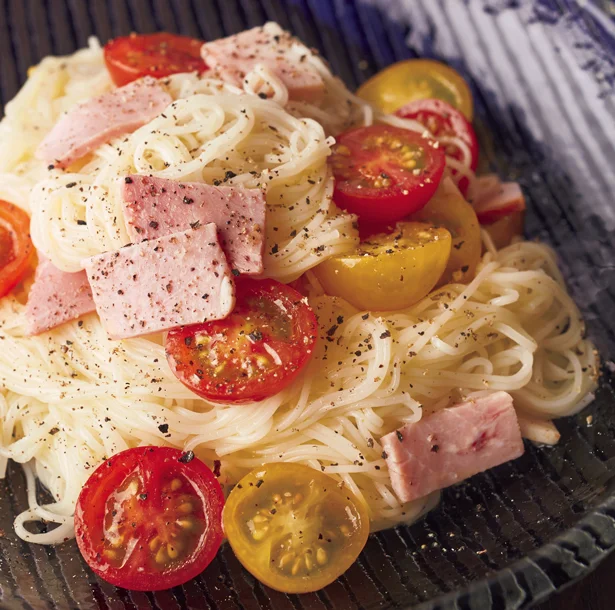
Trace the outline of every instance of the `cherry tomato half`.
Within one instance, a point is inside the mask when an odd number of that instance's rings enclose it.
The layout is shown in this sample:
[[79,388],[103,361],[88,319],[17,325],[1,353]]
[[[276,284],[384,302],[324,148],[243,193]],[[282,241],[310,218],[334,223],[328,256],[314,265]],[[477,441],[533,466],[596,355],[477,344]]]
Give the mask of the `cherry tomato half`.
[[442,285],[452,282],[468,283],[472,280],[481,257],[481,250],[482,246],[479,222],[472,206],[468,203],[452,180],[446,176],[435,195],[423,209],[412,216],[410,220],[427,223],[445,228],[452,234],[452,245],[447,266],[437,285]]
[[392,113],[413,100],[432,98],[442,99],[463,113],[468,120],[472,121],[473,111],[473,103],[470,89],[461,75],[452,68],[440,62],[427,59],[411,59],[398,62],[381,71],[363,84],[357,91],[357,95],[376,106],[386,113]]
[[360,221],[383,222],[394,222],[423,207],[434,194],[443,175],[445,164],[445,153],[434,140],[428,139],[413,131],[386,125],[374,125],[348,131],[338,136],[330,159],[336,181],[334,196],[335,203],[345,209],[359,215]]
[[259,280],[240,278],[237,283],[236,306],[230,316],[223,320],[178,328],[170,331],[167,337],[166,352],[171,368],[180,381],[197,394],[209,400],[223,402],[242,402],[262,400],[279,392],[290,384],[310,359],[317,337],[317,320],[315,314],[302,295],[292,288],[271,279]]
[[240,481],[231,492],[223,513],[224,531],[235,554],[247,570],[263,583],[272,588],[287,593],[304,593],[319,590],[332,582],[349,568],[356,559],[366,543],[369,532],[369,518],[366,509],[347,488],[339,487],[337,482],[327,475],[304,465],[289,463],[274,463],[255,469]]
[[94,572],[113,585],[134,590],[162,590],[183,584],[201,573],[213,559],[223,539],[221,519],[224,497],[220,486],[210,469],[191,453],[168,447],[140,447],[123,451],[105,461],[90,477],[80,493],[75,510],[75,527],[77,543],[84,558]]
[[203,72],[208,68],[201,57],[200,52],[203,41],[196,39],[162,32],[153,34],[137,34],[133,33],[129,36],[116,38],[107,43],[104,48],[104,57],[107,68],[114,83],[118,86],[123,86],[139,78],[146,76],[161,78],[175,73],[196,71]]
[[[401,117],[415,120],[423,125],[437,138],[459,138],[467,147],[470,153],[469,166],[472,171],[476,171],[478,165],[479,151],[478,141],[472,125],[461,112],[443,100],[437,99],[425,99],[412,101],[396,111],[396,115]],[[465,156],[461,148],[453,143],[441,142],[446,155],[463,162]],[[468,178],[462,177],[459,181],[458,185],[463,195],[466,195],[469,185]],[[456,171],[452,170],[454,176]]]
[[359,309],[371,311],[385,311],[402,309],[415,303],[427,295],[439,280],[447,266],[451,249],[451,235],[447,230],[416,222],[402,222],[397,224],[393,232],[373,236],[361,243],[354,252],[329,258],[313,270],[327,294],[341,297]]
[[34,252],[34,248],[29,233],[30,219],[27,213],[14,204],[0,200],[0,298],[9,293],[22,278],[27,271]]

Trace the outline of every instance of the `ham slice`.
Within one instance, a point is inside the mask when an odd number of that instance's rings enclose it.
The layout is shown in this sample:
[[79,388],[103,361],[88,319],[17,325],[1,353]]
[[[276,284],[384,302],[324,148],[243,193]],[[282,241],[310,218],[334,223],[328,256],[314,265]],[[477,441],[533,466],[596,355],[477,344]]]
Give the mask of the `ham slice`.
[[481,224],[491,224],[503,217],[526,208],[524,196],[518,183],[514,182],[501,182],[495,174],[490,174],[477,178],[473,190],[473,207]]
[[435,413],[415,423],[409,424],[385,436],[381,440],[394,491],[402,502],[411,501],[461,481],[488,469],[521,456],[524,451],[519,425],[510,394],[500,391]]
[[95,310],[91,289],[85,271],[67,273],[57,268],[47,259],[39,255],[39,263],[36,269],[34,282],[30,290],[26,307],[27,334],[31,336],[47,331]]
[[260,64],[272,71],[287,87],[291,99],[313,102],[317,102],[323,98],[325,87],[323,79],[316,69],[306,59],[313,53],[295,40],[277,24],[271,22],[262,26],[251,29],[229,37],[206,43],[202,46],[201,55],[207,65],[214,70],[221,79],[239,87],[243,87],[245,76]]
[[65,168],[111,139],[133,131],[151,120],[163,111],[173,100],[155,78],[147,77],[81,103],[62,116],[40,144],[36,152],[36,157],[59,167]]
[[199,224],[216,223],[221,244],[228,257],[230,266],[243,274],[260,274],[263,270],[263,253],[265,238],[265,198],[261,189],[247,189],[229,186],[213,186],[202,183],[181,183],[176,181],[139,175],[132,175],[124,178],[123,193],[125,217],[129,236],[134,243],[147,239],[152,239],[183,230]]
[[103,325],[112,339],[120,339],[168,330],[178,326],[225,318],[232,311],[235,301],[234,285],[226,258],[218,241],[215,223],[202,226],[91,257],[83,261],[92,289],[97,311]]

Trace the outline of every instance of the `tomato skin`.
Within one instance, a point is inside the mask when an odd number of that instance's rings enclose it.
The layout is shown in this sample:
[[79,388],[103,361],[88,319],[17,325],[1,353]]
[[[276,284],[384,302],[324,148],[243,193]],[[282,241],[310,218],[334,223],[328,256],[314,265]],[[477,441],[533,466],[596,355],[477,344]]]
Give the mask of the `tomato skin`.
[[259,280],[239,277],[236,286],[237,304],[230,316],[223,320],[178,328],[168,333],[165,347],[170,366],[178,379],[198,395],[213,402],[238,403],[263,400],[280,392],[298,376],[311,358],[318,334],[318,324],[316,316],[304,297],[291,287],[271,279]]
[[[369,534],[369,516],[365,507],[347,488],[340,488],[337,482],[326,474],[301,464],[291,463],[272,463],[255,469],[241,480],[230,493],[223,514],[224,531],[236,556],[246,569],[267,586],[284,593],[305,593],[319,590],[332,582],[352,565],[365,545]],[[258,515],[259,521],[252,521]]]
[[135,34],[110,40],[104,47],[104,57],[107,68],[115,85],[122,86],[144,76],[160,78],[179,72],[203,72],[208,69],[200,55],[200,50],[203,43],[197,39],[161,32],[152,34]]
[[0,298],[6,296],[19,282],[26,273],[33,258],[35,250],[29,234],[30,218],[27,213],[17,206],[6,201],[0,200]]
[[331,257],[312,270],[328,295],[341,297],[360,310],[373,311],[388,311],[404,309],[417,302],[428,294],[434,287],[446,268],[451,250],[451,236],[448,230],[417,222],[401,222],[390,232],[376,235],[361,243],[356,251],[347,254]]
[[491,224],[483,225],[483,229],[488,232],[497,250],[509,245],[514,237],[523,234],[524,220],[525,211],[515,211],[497,220]]
[[412,131],[386,125],[373,125],[348,131],[338,136],[330,159],[336,181],[334,195],[334,203],[350,212],[358,214],[360,221],[375,222],[394,222],[424,206],[434,194],[443,175],[445,166],[445,154],[436,142]]
[[[209,468],[190,453],[168,447],[140,447],[122,451],[102,463],[89,478],[79,496],[75,511],[75,528],[77,544],[86,562],[97,575],[113,585],[133,590],[150,591],[167,589],[185,583],[202,572],[216,555],[223,538],[221,520],[224,498],[221,487]],[[149,545],[153,538],[148,534],[161,535],[179,519],[193,519],[194,527],[186,532],[179,530],[179,538],[194,548],[188,553],[181,554],[174,560],[167,555],[166,567],[152,568],[154,550]],[[122,537],[120,546],[109,546],[109,533],[116,522],[116,513],[124,517],[124,521],[132,521],[124,530],[118,529]],[[172,499],[174,492],[181,501],[186,497],[198,507],[187,515],[182,505],[174,509],[164,502]],[[140,482],[132,494],[116,495],[121,485],[133,477]],[[127,553],[120,565],[114,565],[108,557],[115,548]],[[177,480],[184,486],[177,491],[167,491],[163,484]],[[110,508],[116,509],[112,517],[112,527],[105,528],[110,516]],[[127,503],[113,503],[114,497],[127,498]],[[131,551],[127,552],[132,540],[138,540]]]
[[473,208],[465,199],[458,188],[450,178],[446,177],[442,182],[437,192],[427,205],[419,212],[411,216],[411,220],[430,224],[434,226],[443,227],[451,233],[452,239],[452,246],[450,256],[444,272],[437,285],[442,285],[452,282],[468,283],[472,280],[481,257],[482,243],[478,218]]
[[[395,112],[397,116],[417,121],[426,127],[435,138],[450,137],[457,137],[463,141],[470,151],[470,169],[475,172],[478,166],[479,154],[479,147],[477,138],[472,125],[461,112],[443,100],[437,99],[413,100]],[[462,162],[465,156],[458,146],[441,142],[447,155]],[[467,194],[469,183],[465,176],[458,180],[458,186],[463,195]],[[454,176],[456,172],[453,168],[452,172]]]
[[465,117],[471,121],[473,114],[473,103],[470,89],[461,75],[456,71],[444,63],[428,59],[410,59],[397,62],[386,68],[361,85],[357,91],[357,95],[379,108],[386,113],[392,113],[413,100],[429,98],[437,98],[445,101],[462,112]]

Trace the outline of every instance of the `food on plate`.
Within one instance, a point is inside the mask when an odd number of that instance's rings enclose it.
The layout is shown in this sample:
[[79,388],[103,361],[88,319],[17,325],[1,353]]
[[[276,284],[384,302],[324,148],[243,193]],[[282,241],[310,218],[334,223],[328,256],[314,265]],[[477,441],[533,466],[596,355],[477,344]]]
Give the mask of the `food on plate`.
[[75,533],[79,548],[90,568],[107,581],[119,587],[143,591],[167,589],[185,582],[201,573],[213,559],[223,540],[221,521],[224,497],[221,487],[211,470],[191,452],[183,452],[175,448],[146,446],[126,450],[109,458],[98,467],[81,490],[75,507]]
[[434,194],[441,179],[445,168],[445,157],[437,142],[410,130],[386,125],[374,125],[351,130],[337,136],[331,159],[335,183],[334,200],[336,204],[348,211],[357,214],[360,222],[394,222],[423,207]]
[[223,320],[193,325],[184,325],[170,331],[166,341],[166,351],[171,369],[179,380],[197,394],[211,401],[231,403],[263,400],[278,393],[293,381],[309,361],[317,339],[317,319],[306,299],[293,288],[271,279],[251,280],[246,278],[237,282],[237,302],[231,314]]
[[[30,543],[61,544],[75,536],[85,560],[98,576],[119,587],[148,591],[178,586],[206,570],[225,537],[240,562],[263,584],[286,593],[316,591],[334,581],[358,558],[370,532],[417,520],[438,503],[440,490],[524,453],[523,439],[552,445],[560,440],[553,419],[577,412],[593,399],[599,360],[548,246],[521,238],[526,201],[521,185],[492,174],[477,176],[479,145],[472,126],[472,99],[467,84],[455,70],[432,60],[405,60],[374,76],[353,95],[318,55],[273,22],[224,39],[204,42],[162,33],[117,38],[101,48],[96,40],[69,57],[46,57],[32,72],[0,122],[0,172],[11,202],[0,202],[0,474],[10,459],[24,465],[31,506],[15,518],[15,533]],[[44,506],[36,502],[35,485],[44,485],[54,500]]]
[[121,87],[145,76],[150,76],[158,79],[172,74],[195,71],[201,73],[208,69],[201,57],[202,40],[162,32],[150,34],[134,34],[124,37],[119,37],[108,42],[104,48],[104,60],[110,77],[116,86]]
[[366,543],[369,532],[369,517],[365,506],[354,495],[352,491],[339,486],[328,476],[305,465],[290,463],[270,463],[256,468],[240,480],[230,493],[223,511],[224,529],[233,550],[244,567],[263,583],[275,589],[288,593],[303,593],[318,590],[329,584],[346,571],[357,558]]
[[34,253],[34,249],[29,232],[29,225],[30,219],[27,213],[15,204],[0,199],[0,297],[5,296],[21,281],[28,268]]
[[436,284],[446,269],[451,251],[451,235],[447,229],[419,222],[402,222],[395,225],[390,232],[372,236],[362,243],[353,252],[332,257],[321,264],[313,271],[327,294],[341,297],[361,310],[387,311],[404,309],[424,298]]
[[466,82],[460,74],[448,65],[440,62],[428,59],[411,59],[398,62],[381,71],[360,86],[357,92],[359,96],[383,111],[388,113],[392,113],[417,100],[434,99],[441,100],[460,111],[470,122],[473,117],[473,102],[470,90]]

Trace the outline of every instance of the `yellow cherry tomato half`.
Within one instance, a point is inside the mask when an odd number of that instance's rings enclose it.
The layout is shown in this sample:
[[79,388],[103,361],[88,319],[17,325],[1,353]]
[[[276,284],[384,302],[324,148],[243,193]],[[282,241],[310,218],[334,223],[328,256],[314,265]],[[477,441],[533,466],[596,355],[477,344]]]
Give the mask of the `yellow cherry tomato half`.
[[470,122],[473,116],[473,103],[470,90],[466,82],[457,71],[443,63],[427,59],[412,59],[398,62],[386,68],[365,82],[357,91],[357,95],[387,113],[392,113],[411,101],[430,98],[435,98],[443,100],[461,111]]
[[255,469],[243,478],[231,491],[223,510],[223,528],[236,557],[250,573],[265,585],[285,593],[305,593],[319,590],[334,581],[352,565],[365,545],[369,534],[369,518],[366,508],[351,492],[329,476],[304,465],[291,463],[271,463]]
[[335,256],[322,263],[313,270],[327,294],[341,297],[361,310],[380,311],[398,310],[408,307],[426,296],[435,285],[446,268],[451,250],[451,235],[446,229],[415,222],[402,222],[397,224],[393,232],[375,235],[360,244],[356,250],[348,254]]
[[524,220],[525,211],[517,211],[503,217],[491,224],[482,226],[482,228],[488,232],[497,250],[503,248],[510,244],[513,237],[523,234]]
[[430,224],[447,229],[452,237],[452,244],[450,256],[444,272],[438,282],[439,286],[453,282],[467,283],[472,280],[481,257],[482,246],[481,241],[480,226],[474,209],[465,199],[451,178],[447,177],[441,183],[436,193],[424,208],[410,217],[411,220]]

